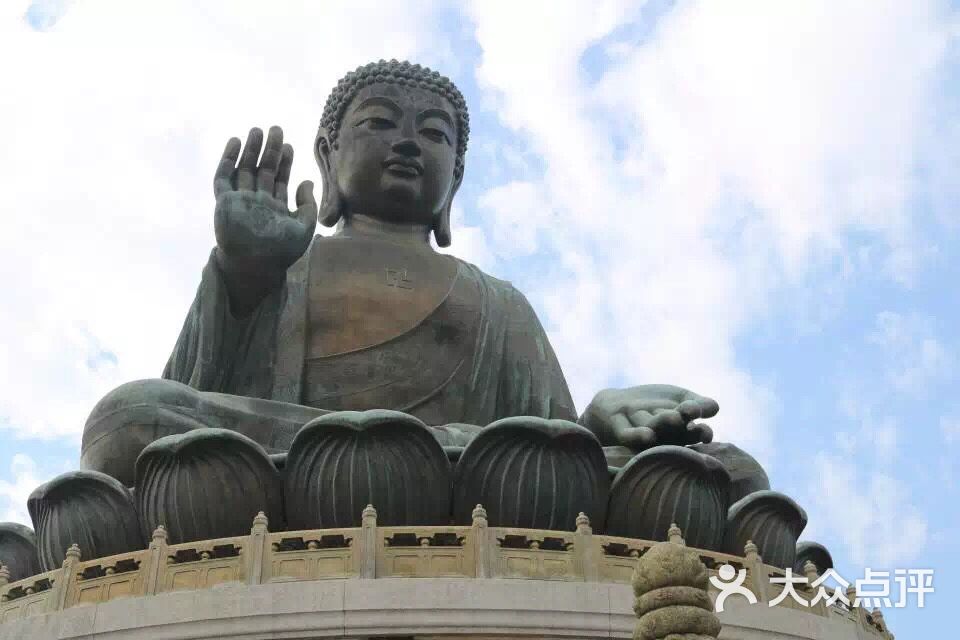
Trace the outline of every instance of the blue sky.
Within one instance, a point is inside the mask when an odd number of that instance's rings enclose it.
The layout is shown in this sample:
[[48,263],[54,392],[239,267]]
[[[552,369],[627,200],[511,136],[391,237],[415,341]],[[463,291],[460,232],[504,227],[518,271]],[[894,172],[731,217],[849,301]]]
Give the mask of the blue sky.
[[7,129],[0,157],[5,192],[0,257],[7,301],[0,313],[5,342],[0,351],[0,519],[24,519],[28,491],[48,477],[76,466],[82,421],[99,396],[126,380],[159,375],[185,314],[213,239],[211,176],[225,139],[254,126],[281,125],[299,153],[293,177],[319,179],[308,152],[326,93],[344,72],[372,59],[398,57],[422,62],[452,77],[467,96],[473,122],[465,183],[457,198],[452,252],[513,283],[528,295],[548,329],[581,410],[598,388],[653,382],[676,383],[717,398],[722,412],[712,421],[717,439],[735,442],[764,460],[775,488],[796,497],[811,517],[806,534],[830,547],[842,575],[860,577],[864,569],[934,568],[936,590],[925,608],[885,612],[898,638],[922,637],[946,627],[951,601],[960,596],[957,510],[960,443],[958,261],[960,13],[944,2],[629,2],[417,2],[370,8],[332,2],[317,6],[170,2],[146,15],[124,2],[14,1],[0,8],[0,51],[9,61],[0,108]]

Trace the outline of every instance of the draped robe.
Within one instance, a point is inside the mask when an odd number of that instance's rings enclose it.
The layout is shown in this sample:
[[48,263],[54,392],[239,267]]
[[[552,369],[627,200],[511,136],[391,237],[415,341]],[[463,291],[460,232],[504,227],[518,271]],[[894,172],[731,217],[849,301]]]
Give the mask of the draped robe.
[[573,403],[552,347],[529,302],[509,283],[489,276],[473,265],[456,258],[457,272],[449,291],[433,311],[413,328],[377,345],[324,358],[310,358],[307,349],[309,333],[310,258],[325,240],[318,236],[302,258],[289,268],[284,286],[267,296],[252,313],[242,318],[232,317],[224,281],[213,255],[206,265],[198,291],[162,377],[183,383],[214,398],[218,406],[229,406],[264,418],[255,438],[276,451],[287,447],[299,420],[330,410],[384,408],[406,411],[432,425],[456,423],[484,425],[503,417],[525,415],[576,420]]

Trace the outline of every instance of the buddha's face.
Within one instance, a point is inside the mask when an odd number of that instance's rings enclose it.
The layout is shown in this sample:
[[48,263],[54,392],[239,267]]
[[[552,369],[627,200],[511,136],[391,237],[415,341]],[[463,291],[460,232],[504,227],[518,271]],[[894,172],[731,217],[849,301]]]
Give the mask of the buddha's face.
[[453,195],[457,139],[455,111],[447,99],[429,90],[387,83],[378,83],[360,89],[345,109],[338,135],[338,149],[330,151],[329,161],[334,171],[337,186],[349,212],[376,216],[388,222],[430,224]]

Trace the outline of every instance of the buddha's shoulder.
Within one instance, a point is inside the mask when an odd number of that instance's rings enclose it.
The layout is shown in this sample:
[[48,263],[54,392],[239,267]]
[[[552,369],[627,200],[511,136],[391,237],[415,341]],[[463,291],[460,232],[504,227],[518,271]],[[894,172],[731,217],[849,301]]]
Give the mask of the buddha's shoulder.
[[[474,264],[449,253],[431,252],[428,254],[437,260],[450,261],[456,266],[459,272],[475,279],[492,288],[505,293],[510,293],[522,296],[522,294],[510,281],[490,275]],[[316,235],[311,246],[311,251],[314,256],[321,252],[356,251],[359,246],[367,243],[376,244],[377,241],[349,237]]]
[[[516,305],[529,306],[526,297],[510,281],[490,275],[474,264],[451,254],[428,251],[422,253],[418,251],[416,261],[431,269],[436,268],[441,272],[447,271],[451,276],[455,273],[462,279],[473,282],[482,290],[484,297],[497,299]],[[380,246],[379,241],[339,236],[326,236],[316,235],[311,248],[311,262],[315,265],[332,263],[342,268],[355,261],[349,259],[349,255],[358,254],[367,256],[366,261],[384,259],[389,245]],[[437,264],[433,267],[429,267],[435,260]],[[341,258],[348,258],[345,263]]]
[[506,280],[498,278],[487,273],[477,266],[470,262],[450,254],[442,254],[453,261],[457,265],[460,272],[465,273],[474,278],[481,281],[488,286],[505,291],[516,291],[512,283]]
[[457,263],[460,273],[471,277],[488,290],[513,303],[525,306],[530,306],[528,301],[524,294],[514,286],[511,281],[503,279],[490,275],[472,263],[454,256],[448,256]]

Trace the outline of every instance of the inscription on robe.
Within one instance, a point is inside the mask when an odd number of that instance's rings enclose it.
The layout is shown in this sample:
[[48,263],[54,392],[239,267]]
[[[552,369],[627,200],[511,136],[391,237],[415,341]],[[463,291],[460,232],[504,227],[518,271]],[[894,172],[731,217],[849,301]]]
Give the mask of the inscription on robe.
[[396,269],[386,268],[386,285],[392,287],[402,289],[413,290],[414,288],[412,280],[408,279],[407,269]]

